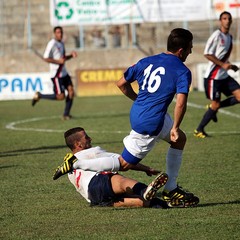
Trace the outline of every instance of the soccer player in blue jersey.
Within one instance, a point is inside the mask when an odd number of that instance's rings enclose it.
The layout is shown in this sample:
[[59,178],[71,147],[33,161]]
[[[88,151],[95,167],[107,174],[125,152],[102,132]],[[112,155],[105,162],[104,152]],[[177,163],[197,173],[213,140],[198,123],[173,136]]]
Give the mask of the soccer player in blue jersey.
[[[213,32],[207,41],[206,46],[204,51],[204,55],[209,61],[204,80],[205,93],[207,98],[211,101],[206,112],[202,118],[197,128],[194,132],[194,136],[200,138],[205,138],[209,136],[204,129],[211,120],[217,123],[217,119],[216,115],[219,108],[231,106],[240,103],[240,86],[238,82],[230,76],[229,76],[227,71],[231,69],[235,72],[239,70],[239,67],[229,62],[229,58],[232,50],[232,37],[230,33],[229,33],[232,22],[232,15],[228,12],[225,11],[220,14],[219,20],[220,24],[220,28]],[[224,94],[227,98],[221,101],[221,95]]]
[[[144,58],[134,65],[128,68],[121,79],[116,84],[124,94],[129,98],[134,101],[130,113],[130,120],[132,129],[129,135],[125,137],[123,141],[125,147],[121,155],[117,158],[110,158],[98,159],[98,161],[91,162],[80,159],[75,156],[78,160],[72,164],[73,160],[67,161],[62,168],[59,168],[56,173],[64,174],[68,172],[63,169],[68,167],[69,171],[73,168],[83,168],[82,164],[88,165],[88,170],[111,170],[113,171],[133,169],[151,150],[158,141],[163,140],[171,144],[166,157],[168,180],[162,193],[162,198],[168,203],[169,207],[182,207],[194,206],[198,204],[199,198],[192,193],[185,191],[177,185],[176,181],[178,176],[182,160],[183,151],[186,141],[186,135],[180,128],[187,106],[187,101],[191,80],[191,72],[183,63],[192,51],[192,43],[193,37],[190,31],[181,28],[177,28],[172,30],[168,38],[166,53],[162,53],[157,55]],[[173,120],[167,112],[169,106],[176,94],[176,101]],[[137,80],[139,87],[139,94],[135,92],[130,84]]]
[[[134,65],[128,68],[124,75],[116,84],[126,96],[134,101],[130,113],[130,121],[132,130],[128,136],[123,139],[125,147],[122,153],[120,161],[122,169],[128,169],[142,160],[151,150],[157,141],[164,140],[170,144],[166,159],[167,169],[166,173],[170,176],[162,194],[164,200],[168,201],[176,199],[176,206],[179,200],[197,204],[199,199],[191,193],[185,191],[178,186],[176,182],[181,164],[183,151],[186,141],[186,136],[180,128],[187,106],[187,101],[189,89],[191,82],[191,72],[183,63],[192,51],[192,43],[193,37],[190,31],[180,28],[173,29],[168,37],[167,48],[167,52],[144,58]],[[176,94],[176,101],[173,121],[167,111],[169,106]],[[139,93],[135,93],[131,85],[133,81],[137,81],[139,86]]]

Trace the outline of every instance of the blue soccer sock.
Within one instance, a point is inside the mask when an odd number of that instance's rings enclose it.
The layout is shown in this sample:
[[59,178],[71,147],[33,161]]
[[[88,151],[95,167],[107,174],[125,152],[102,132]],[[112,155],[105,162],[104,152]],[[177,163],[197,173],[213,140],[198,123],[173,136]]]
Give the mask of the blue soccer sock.
[[183,150],[181,150],[173,148],[170,147],[167,154],[166,159],[166,165],[167,167],[166,172],[168,175],[168,180],[164,187],[164,190],[170,191],[176,188],[177,186],[177,179],[180,168],[181,167],[182,157]]

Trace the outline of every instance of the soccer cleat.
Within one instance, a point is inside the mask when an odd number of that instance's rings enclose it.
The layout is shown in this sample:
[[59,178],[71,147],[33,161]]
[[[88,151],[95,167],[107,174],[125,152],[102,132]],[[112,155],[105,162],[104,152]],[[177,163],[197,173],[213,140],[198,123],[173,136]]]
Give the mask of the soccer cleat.
[[154,198],[157,192],[161,187],[165,185],[168,179],[168,175],[165,173],[160,173],[148,186],[145,191],[143,195],[143,198],[148,201],[149,201]]
[[37,91],[34,95],[33,99],[32,100],[32,106],[34,106],[40,99],[40,93],[38,92]]
[[72,153],[68,153],[64,158],[64,161],[62,165],[57,168],[53,176],[53,180],[55,180],[64,175],[68,173],[73,171],[73,165],[77,160],[77,159]]
[[[218,122],[217,115],[216,117],[217,112],[217,110],[215,114],[214,114],[212,118],[213,122],[216,122],[214,123]],[[211,104],[207,104],[206,107],[207,109],[211,108]]]
[[62,118],[62,120],[68,120],[72,119],[72,115],[63,115]]
[[178,187],[169,192],[165,191],[162,192],[162,200],[166,201],[169,207],[173,208],[176,207],[182,208],[187,207],[192,207],[196,206],[199,202],[199,198],[195,196],[194,195],[194,194],[183,190],[181,187],[177,186]]
[[198,138],[205,138],[210,136],[206,133],[206,132],[202,130],[203,131],[194,130],[194,136]]

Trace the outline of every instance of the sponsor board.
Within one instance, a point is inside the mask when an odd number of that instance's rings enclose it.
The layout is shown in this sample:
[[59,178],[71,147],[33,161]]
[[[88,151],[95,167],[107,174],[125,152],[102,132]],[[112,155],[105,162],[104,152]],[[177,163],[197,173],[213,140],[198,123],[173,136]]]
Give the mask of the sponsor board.
[[[80,96],[96,96],[117,95],[121,95],[122,93],[116,85],[116,81],[117,81],[122,77],[124,72],[126,69],[121,68],[118,68],[114,69],[84,69],[78,70],[76,71],[77,87],[77,95]],[[133,83],[133,87],[136,92],[138,88],[138,87],[137,83]]]
[[49,73],[22,73],[16,74],[18,73],[14,74],[4,74],[0,75],[0,100],[12,100],[27,99],[31,99],[36,91],[40,91],[43,93],[52,93],[53,91],[53,86],[50,77]]

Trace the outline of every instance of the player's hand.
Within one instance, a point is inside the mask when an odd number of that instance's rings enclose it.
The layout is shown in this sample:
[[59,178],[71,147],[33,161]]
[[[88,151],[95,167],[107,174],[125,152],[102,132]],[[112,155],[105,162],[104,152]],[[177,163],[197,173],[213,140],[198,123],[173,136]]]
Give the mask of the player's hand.
[[179,137],[179,133],[178,133],[177,129],[173,128],[172,130],[171,128],[170,134],[170,138],[172,142],[176,142],[177,141]]
[[151,168],[149,168],[146,172],[147,175],[150,176],[159,174],[161,171]]
[[73,51],[71,52],[72,58],[76,58],[77,56],[77,52]]

